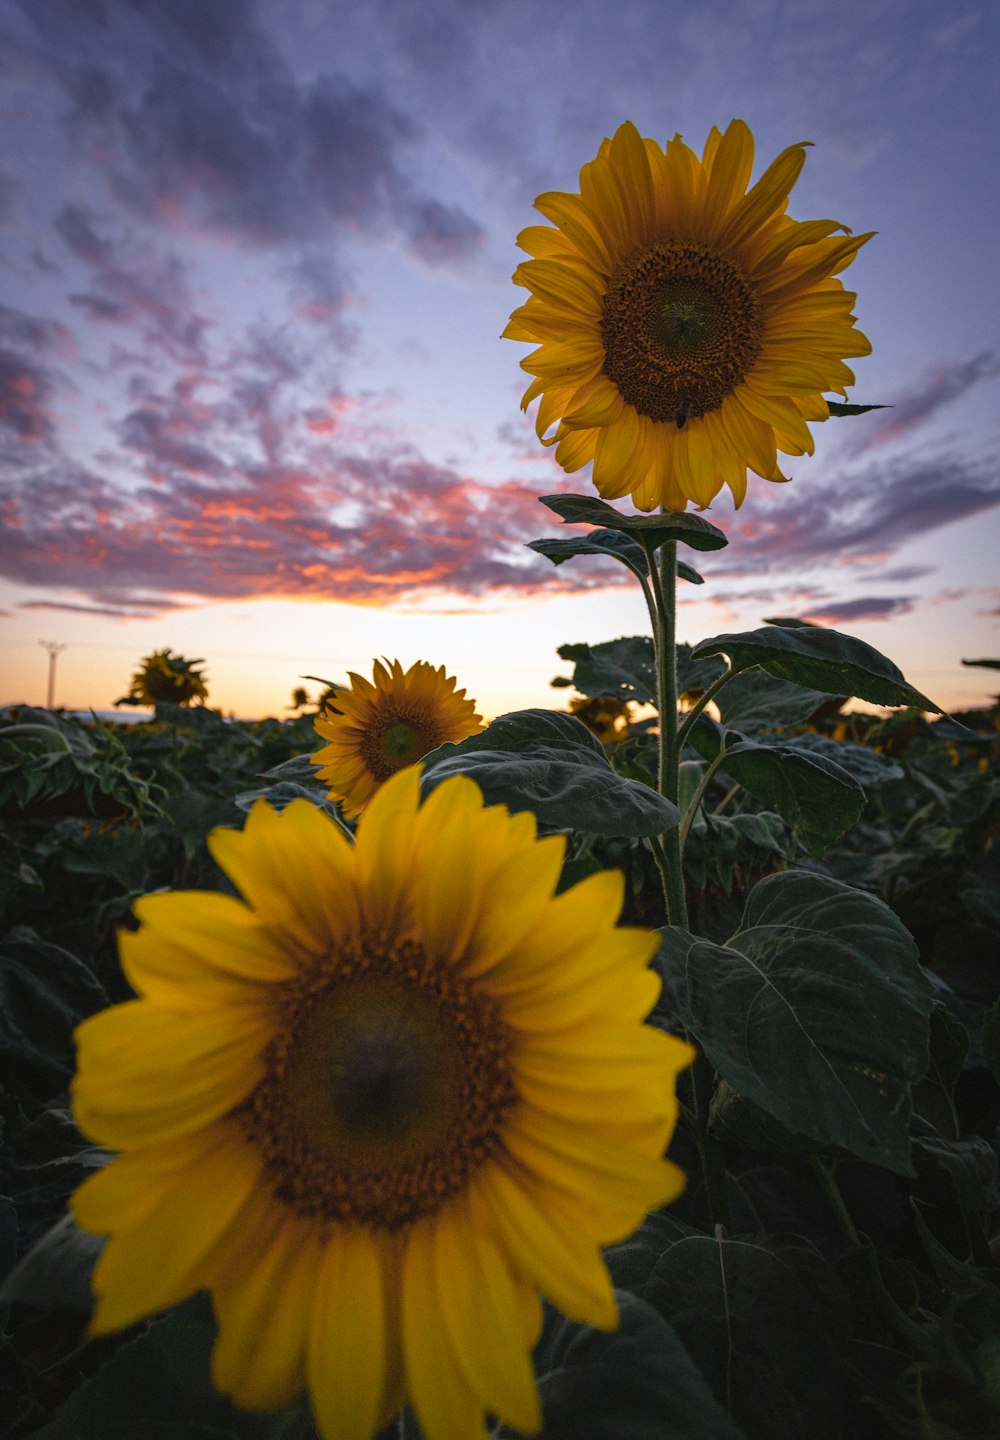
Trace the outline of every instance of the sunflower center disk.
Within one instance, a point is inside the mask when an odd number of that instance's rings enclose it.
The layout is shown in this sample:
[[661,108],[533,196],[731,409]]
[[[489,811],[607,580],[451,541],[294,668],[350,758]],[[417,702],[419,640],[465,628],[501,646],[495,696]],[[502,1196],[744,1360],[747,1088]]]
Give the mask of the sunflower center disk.
[[605,353],[604,372],[636,411],[656,421],[677,422],[713,411],[739,386],[759,355],[763,341],[760,308],[751,286],[730,262],[705,246],[668,241],[637,251],[621,262],[610,278],[604,295],[601,330]]
[[400,769],[417,761],[440,743],[439,729],[425,716],[409,715],[394,709],[371,720],[360,743],[360,752],[371,774],[380,782],[385,781]]
[[443,966],[430,964],[417,945],[408,943],[338,960],[334,979],[328,972],[289,985],[278,1033],[267,1052],[265,1077],[237,1116],[246,1134],[262,1155],[274,1195],[302,1215],[393,1231],[439,1209],[450,1198],[464,1190],[472,1173],[501,1148],[504,1118],[517,1099],[511,1064],[511,1037],[495,1001]]

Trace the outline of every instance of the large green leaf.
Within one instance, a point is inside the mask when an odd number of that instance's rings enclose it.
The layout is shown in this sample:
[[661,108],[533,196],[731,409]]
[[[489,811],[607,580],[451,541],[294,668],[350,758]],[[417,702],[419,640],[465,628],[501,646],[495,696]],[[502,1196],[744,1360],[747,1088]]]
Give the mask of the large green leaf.
[[724,729],[703,715],[691,731],[690,742],[707,761],[715,759],[724,740],[727,747],[720,772],[741,784],[758,802],[777,812],[811,854],[819,858],[831,843],[857,822],[865,803],[865,792],[850,772],[822,753],[812,753],[793,744],[761,743],[742,737],[738,731]]
[[217,1330],[206,1295],[197,1295],[122,1344],[108,1362],[74,1392],[49,1423],[32,1432],[33,1440],[212,1440],[315,1440],[316,1432],[304,1401],[270,1415],[244,1411],[215,1389],[210,1375],[210,1354]]
[[844,1377],[835,1341],[846,1308],[843,1293],[820,1259],[802,1246],[788,1244],[772,1250],[744,1241],[691,1236],[671,1245],[661,1257],[641,1294],[674,1328],[719,1401],[750,1436],[779,1440],[841,1440],[844,1415]]
[[891,910],[876,898],[821,875],[794,869],[761,880],[749,896],[741,925],[725,946],[707,942],[679,928],[667,927],[660,955],[667,1002],[702,1047],[721,1076],[790,1130],[900,1174],[912,1175],[908,1127],[911,1087],[927,1073],[932,987],[919,966],[914,942]]
[[840,741],[815,733],[808,733],[791,738],[787,743],[791,748],[832,761],[850,774],[866,789],[875,788],[904,777],[903,768],[892,759],[869,747],[845,741]]
[[[65,1214],[22,1257],[0,1287],[0,1302],[22,1304],[39,1310],[68,1309],[88,1315],[93,1309],[91,1278],[95,1262],[106,1244],[104,1238],[81,1230],[70,1215]],[[104,1164],[111,1157],[105,1153],[99,1157]]]
[[576,829],[600,835],[638,837],[663,833],[680,822],[678,808],[644,783],[620,777],[612,768],[598,739],[579,721],[565,713],[541,710],[524,710],[499,717],[484,730],[456,744],[444,744],[425,758],[422,779],[425,794],[451,775],[466,774],[478,784],[488,804],[504,803],[512,812],[531,810],[546,830]]
[[734,668],[741,671],[758,664],[771,675],[831,694],[852,696],[885,706],[912,706],[941,714],[939,707],[909,684],[894,663],[862,641],[833,630],[812,626],[789,627],[783,625],[764,627],[754,631],[722,635],[703,641],[695,649],[695,657],[726,654]]
[[73,1031],[81,1020],[108,1005],[107,993],[88,965],[63,948],[43,940],[25,927],[10,931],[0,946],[0,1084],[19,1096],[32,1095],[43,1101],[64,1088],[74,1071]]
[[609,696],[625,701],[656,704],[656,672],[653,640],[647,636],[632,636],[592,645],[583,642],[562,645],[557,649],[560,658],[574,662],[573,687],[582,695],[595,698]]
[[678,695],[700,692],[708,689],[725,671],[725,664],[721,659],[714,657],[698,660],[693,658],[692,647],[686,643],[676,645],[676,674]]
[[613,558],[624,564],[635,573],[642,576],[648,575],[648,565],[642,548],[633,540],[621,532],[601,527],[585,536],[566,538],[544,538],[528,542],[527,547],[545,556],[557,566],[579,555],[596,555]]
[[687,512],[646,515],[624,514],[597,497],[566,494],[558,494],[540,497],[542,503],[570,524],[584,523],[611,529],[656,548],[673,541],[680,541],[699,551],[714,551],[725,547],[729,542],[723,532],[699,516]]
[[[776,744],[765,745],[745,738],[728,745],[721,769],[764,806],[777,812],[799,838],[810,854],[820,859],[827,847],[857,822],[865,803],[865,792],[847,770],[820,754],[810,755],[788,745]],[[702,727],[696,727],[695,741],[706,732]],[[729,743],[737,732],[727,732]]]
[[[751,734],[782,733],[809,722],[816,714],[836,704],[828,693],[774,677],[757,666],[733,676],[717,693],[716,700],[723,722]],[[717,657],[696,662],[703,665],[713,663],[723,668],[723,662]],[[698,654],[701,647],[696,647],[693,653]]]
[[[598,555],[617,559],[639,576],[648,577],[649,569],[645,553],[640,545],[624,533],[606,528],[591,531],[587,536],[568,538],[544,538],[527,543],[527,547],[545,556],[557,566],[572,558],[582,555]],[[678,577],[694,584],[704,584],[702,576],[688,564],[678,561],[676,567]]]
[[[743,1440],[743,1434],[726,1414],[674,1331],[649,1304],[626,1291],[617,1291],[621,1326],[610,1334],[575,1324],[551,1313],[534,1356],[544,1414],[544,1440],[668,1440]],[[515,1432],[501,1426],[497,1440],[514,1440]]]

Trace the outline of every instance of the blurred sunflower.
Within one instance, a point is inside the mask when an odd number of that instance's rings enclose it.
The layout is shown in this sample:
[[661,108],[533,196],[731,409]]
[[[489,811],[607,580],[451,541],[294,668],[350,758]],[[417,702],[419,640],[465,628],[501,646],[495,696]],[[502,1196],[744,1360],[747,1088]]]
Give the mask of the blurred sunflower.
[[332,705],[316,718],[315,727],[320,737],[330,742],[310,758],[320,767],[319,778],[329,783],[329,797],[338,800],[346,817],[358,816],[379,787],[394,773],[416,762],[444,742],[456,742],[481,729],[482,719],[475,711],[475,702],[465,698],[465,690],[456,691],[456,679],[446,676],[444,669],[419,660],[405,672],[398,661],[391,662],[388,669],[379,661],[374,662],[373,683],[349,671],[350,689],[337,690]]
[[684,1176],[662,1156],[675,1124],[675,1076],[692,1058],[687,1045],[643,1023],[660,987],[647,964],[658,943],[655,933],[616,925],[624,893],[620,874],[602,871],[557,896],[564,837],[536,838],[533,816],[484,807],[479,789],[464,776],[444,781],[421,807],[415,766],[385,783],[359,823],[356,846],[316,806],[295,800],[281,815],[258,801],[242,831],[214,830],[209,848],[245,898],[196,891],[151,895],[136,903],[140,929],[120,934],[122,964],[138,996],[80,1025],[73,1109],[83,1132],[121,1155],[82,1184],[70,1202],[81,1227],[110,1237],[94,1273],[96,1335],[120,1329],[203,1288],[211,1291],[219,1327],[212,1363],[215,1385],[248,1408],[280,1407],[308,1387],[319,1430],[330,1440],[366,1440],[409,1401],[428,1440],[485,1440],[485,1411],[528,1433],[542,1423],[529,1354],[541,1327],[541,1293],[575,1320],[612,1330],[618,1313],[600,1248],[627,1236],[649,1211],[679,1194]]
[[203,663],[202,659],[189,660],[167,648],[144,657],[132,678],[128,695],[116,703],[143,704],[154,705],[159,702],[170,702],[182,705],[207,698],[207,688],[203,673],[195,668]]
[[523,230],[517,243],[533,257],[519,266],[513,278],[532,295],[514,314],[503,335],[540,345],[520,363],[535,378],[523,396],[522,409],[541,396],[535,429],[568,473],[593,460],[593,481],[605,499],[630,495],[639,509],[706,507],[726,484],[739,506],[745,496],[747,467],[767,480],[784,481],[776,455],[813,453],[813,440],[806,422],[828,418],[827,389],[843,394],[854,378],[843,357],[869,354],[869,342],[854,326],[854,296],[836,278],[871,235],[852,236],[835,220],[793,221],[784,212],[805,159],[803,144],[784,150],[749,191],[755,144],[746,123],[734,119],[723,135],[713,126],[700,160],[678,135],[663,148],[626,122],[580,172],[580,194],[549,192],[536,199],[536,207],[555,225]]

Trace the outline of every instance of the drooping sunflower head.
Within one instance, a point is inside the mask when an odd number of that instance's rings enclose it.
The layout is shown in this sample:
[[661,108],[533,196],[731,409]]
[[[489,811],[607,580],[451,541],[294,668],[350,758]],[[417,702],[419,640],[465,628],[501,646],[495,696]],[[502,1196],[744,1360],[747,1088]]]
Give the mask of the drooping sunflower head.
[[158,893],[137,903],[139,930],[120,935],[122,963],[137,996],[80,1026],[73,1110],[84,1133],[120,1155],[76,1190],[71,1207],[80,1226],[110,1238],[94,1272],[96,1334],[123,1328],[204,1288],[211,1292],[219,1325],[212,1366],[216,1385],[249,1409],[281,1407],[307,1387],[320,1431],[329,1440],[366,1440],[409,1399],[429,1440],[484,1436],[486,1411],[526,1433],[540,1428],[540,1411],[530,1360],[545,1294],[571,1318],[609,1330],[618,1322],[614,1294],[600,1249],[629,1235],[648,1211],[677,1196],[684,1177],[663,1155],[676,1119],[675,1076],[692,1056],[685,1044],[644,1023],[660,987],[648,964],[658,936],[617,924],[625,888],[619,874],[603,871],[556,895],[564,854],[564,837],[536,838],[533,816],[484,807],[477,787],[463,776],[444,781],[422,805],[416,767],[387,781],[359,821],[355,845],[316,806],[296,800],[280,814],[258,801],[242,831],[216,830],[209,848],[244,898],[205,892]]
[[144,657],[132,678],[128,695],[129,701],[153,705],[159,702],[170,702],[182,705],[207,698],[207,688],[203,672],[195,668],[204,662],[200,659],[189,660],[174,652],[169,647]]
[[386,666],[376,660],[371,682],[349,671],[350,689],[337,690],[333,704],[314,721],[318,735],[329,743],[311,758],[320,767],[319,778],[328,782],[330,798],[337,800],[348,819],[359,815],[379,787],[396,772],[415,763],[444,742],[456,742],[481,729],[482,720],[464,689],[457,691],[455,678],[446,676],[445,669],[419,660],[405,672],[397,660]]
[[523,409],[540,396],[536,432],[570,473],[593,461],[593,483],[608,500],[629,495],[640,509],[704,507],[727,485],[739,506],[745,496],[747,468],[769,481],[785,480],[776,455],[813,453],[808,422],[829,417],[822,391],[842,392],[855,378],[843,359],[869,353],[870,344],[854,326],[853,296],[836,277],[871,235],[852,236],[835,220],[793,221],[784,211],[806,155],[803,144],[786,148],[748,191],[755,147],[749,127],[735,119],[723,134],[713,128],[700,158],[677,136],[663,148],[626,122],[580,173],[580,194],[544,193],[535,204],[555,228],[537,225],[522,232],[517,243],[532,256],[513,275],[532,295],[512,316],[504,336],[539,344],[521,365],[534,379],[523,397]]

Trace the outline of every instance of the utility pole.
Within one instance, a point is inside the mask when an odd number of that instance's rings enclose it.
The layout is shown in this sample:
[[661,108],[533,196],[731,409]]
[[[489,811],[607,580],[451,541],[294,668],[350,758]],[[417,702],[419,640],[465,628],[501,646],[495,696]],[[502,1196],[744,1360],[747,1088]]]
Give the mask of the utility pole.
[[54,707],[55,677],[57,654],[66,648],[66,644],[51,641],[39,640],[39,644],[48,651],[49,657],[47,698],[47,708],[51,711]]

